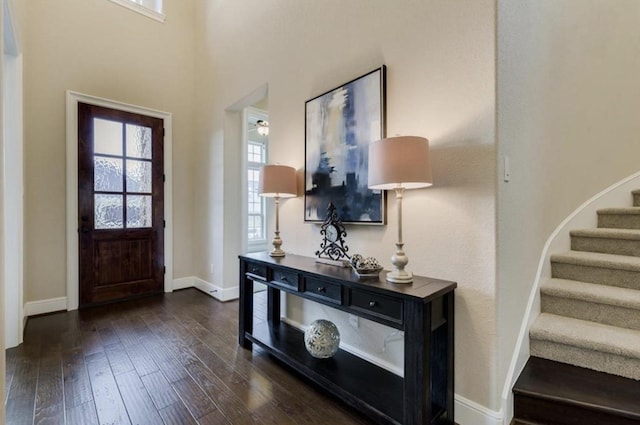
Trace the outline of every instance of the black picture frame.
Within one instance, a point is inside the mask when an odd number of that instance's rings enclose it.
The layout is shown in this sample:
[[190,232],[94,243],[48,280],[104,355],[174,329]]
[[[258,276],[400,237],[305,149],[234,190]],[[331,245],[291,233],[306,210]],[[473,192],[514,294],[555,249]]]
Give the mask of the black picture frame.
[[382,66],[305,102],[305,149],[304,222],[319,223],[325,221],[328,204],[333,203],[342,222],[348,224],[386,225],[386,191],[368,189],[368,144],[386,136],[386,66]]

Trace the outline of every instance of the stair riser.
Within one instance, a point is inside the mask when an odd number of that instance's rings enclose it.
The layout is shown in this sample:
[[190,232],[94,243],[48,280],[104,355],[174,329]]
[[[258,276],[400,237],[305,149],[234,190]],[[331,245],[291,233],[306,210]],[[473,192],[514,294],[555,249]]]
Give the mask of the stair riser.
[[609,413],[590,409],[588,405],[578,405],[566,402],[541,398],[530,395],[514,394],[514,421],[516,425],[518,420],[526,421],[523,423],[553,425],[640,425],[640,421]]
[[598,213],[598,228],[608,228],[631,229],[640,229],[640,215],[636,214],[606,214]]
[[638,380],[640,380],[640,359],[627,357],[560,344],[548,341],[530,338],[530,355],[565,363],[572,364],[577,366]]
[[640,272],[616,269],[561,263],[552,261],[551,265],[552,273],[552,277],[557,278],[581,281],[591,283],[595,283],[612,286],[635,289],[640,289]]
[[639,310],[580,300],[553,296],[541,294],[541,304],[542,312],[550,313],[563,316],[631,329],[640,330],[640,312]]
[[571,249],[575,251],[592,252],[640,257],[640,240],[620,239],[597,238],[577,236],[571,236]]

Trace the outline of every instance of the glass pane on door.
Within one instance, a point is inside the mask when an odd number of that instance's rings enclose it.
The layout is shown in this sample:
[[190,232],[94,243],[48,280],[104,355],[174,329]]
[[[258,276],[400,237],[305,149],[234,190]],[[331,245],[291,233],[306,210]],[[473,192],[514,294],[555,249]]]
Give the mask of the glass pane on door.
[[123,228],[123,195],[101,194],[95,194],[94,197],[95,223],[95,229],[119,229]]
[[127,159],[127,167],[126,182],[127,192],[147,193],[151,193],[152,185],[152,166],[150,161],[144,161]]
[[123,131],[122,133],[123,123],[96,118],[93,119],[94,128],[94,153],[119,156],[123,156]]
[[121,158],[117,158],[94,156],[94,191],[117,192],[123,192],[123,161]]
[[145,195],[127,195],[127,228],[137,228],[152,227],[152,197]]
[[151,148],[152,144],[152,133],[151,128],[131,124],[127,124],[126,129],[127,145],[126,152],[127,156],[132,157],[148,159],[152,157],[152,152]]

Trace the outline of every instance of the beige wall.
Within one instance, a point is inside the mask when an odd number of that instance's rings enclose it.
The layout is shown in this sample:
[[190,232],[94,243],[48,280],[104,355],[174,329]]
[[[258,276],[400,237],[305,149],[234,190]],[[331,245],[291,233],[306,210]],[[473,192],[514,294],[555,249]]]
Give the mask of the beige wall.
[[193,97],[195,88],[194,73],[194,9],[192,0],[164,0],[167,21],[162,24],[106,0],[28,0],[27,5],[28,21],[25,52],[25,167],[26,181],[25,186],[25,302],[66,296],[65,224],[65,91],[69,90],[173,113],[173,159],[174,277],[190,276],[192,270],[191,253],[193,185],[191,161],[191,152],[194,134]]
[[640,56],[638,52],[640,5],[636,0],[622,0],[614,2],[529,0],[517,2],[499,1],[498,46],[498,122],[499,154],[510,156],[512,177],[509,183],[499,182],[498,233],[498,281],[499,329],[500,377],[504,377],[533,282],[541,251],[548,237],[567,215],[589,198],[610,185],[638,171],[640,121],[637,114],[640,109]]
[[[498,409],[496,377],[495,268],[495,6],[493,1],[463,0],[454,2],[365,0],[308,2],[282,0],[197,2],[197,79],[200,84],[196,99],[199,116],[195,163],[196,181],[204,183],[196,187],[195,225],[204,230],[196,236],[195,267],[199,277],[225,287],[237,285],[237,234],[239,230],[239,168],[238,142],[227,109],[266,83],[268,87],[271,161],[304,169],[304,101],[384,64],[388,65],[387,98],[388,135],[403,134],[424,136],[430,139],[435,183],[432,188],[407,192],[404,205],[405,247],[410,259],[409,268],[416,273],[459,282],[456,303],[456,392],[491,409]],[[374,256],[389,268],[396,230],[395,197],[390,195],[388,227],[348,226],[347,242],[352,252]],[[303,223],[303,199],[284,200],[281,212],[281,228],[285,251],[312,256],[320,243],[319,226]],[[373,328],[348,336],[349,343],[369,351],[380,351],[385,329]],[[209,270],[211,259],[215,262],[213,274]],[[307,320],[300,313],[296,319]],[[369,338],[379,341],[372,345]]]

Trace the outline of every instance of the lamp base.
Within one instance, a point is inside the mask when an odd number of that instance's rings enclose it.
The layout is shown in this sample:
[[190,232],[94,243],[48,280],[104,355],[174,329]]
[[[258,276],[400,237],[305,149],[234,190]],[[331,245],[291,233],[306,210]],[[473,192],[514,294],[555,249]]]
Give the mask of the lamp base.
[[413,282],[413,273],[402,270],[395,270],[386,274],[386,281],[389,283],[405,284],[409,284]]
[[[276,229],[274,237],[272,243],[274,247],[274,249],[268,254],[272,257],[283,257],[285,256],[285,252],[281,249],[281,247],[283,243],[281,237],[280,239],[280,234],[279,229]],[[278,223],[276,223],[276,226],[278,226]]]
[[285,256],[285,252],[281,249],[279,248],[271,251],[269,254],[272,257],[283,257]]

